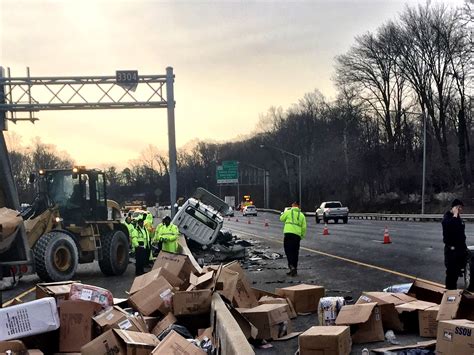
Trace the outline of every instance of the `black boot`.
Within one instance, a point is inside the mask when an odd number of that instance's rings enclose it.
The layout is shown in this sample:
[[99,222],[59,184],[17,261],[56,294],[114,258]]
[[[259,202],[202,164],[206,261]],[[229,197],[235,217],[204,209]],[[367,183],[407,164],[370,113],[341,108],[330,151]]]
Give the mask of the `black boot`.
[[289,266],[290,270],[290,271],[286,273],[288,276],[293,276],[293,274],[294,270],[295,270],[293,266]]

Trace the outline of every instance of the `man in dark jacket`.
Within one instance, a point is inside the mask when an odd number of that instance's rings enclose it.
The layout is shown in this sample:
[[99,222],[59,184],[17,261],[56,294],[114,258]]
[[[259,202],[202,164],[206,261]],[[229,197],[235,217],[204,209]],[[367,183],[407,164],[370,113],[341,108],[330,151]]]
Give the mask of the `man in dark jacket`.
[[446,271],[446,289],[456,289],[458,277],[461,276],[462,270],[464,269],[466,262],[467,251],[464,220],[463,222],[461,215],[464,206],[461,200],[456,199],[452,202],[452,206],[451,210],[445,213],[442,221],[443,233],[443,241],[445,245],[444,251]]

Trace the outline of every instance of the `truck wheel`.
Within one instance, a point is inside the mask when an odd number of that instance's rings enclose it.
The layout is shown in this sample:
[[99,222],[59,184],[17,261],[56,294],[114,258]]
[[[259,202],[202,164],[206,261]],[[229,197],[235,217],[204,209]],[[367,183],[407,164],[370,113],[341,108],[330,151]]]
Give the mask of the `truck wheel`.
[[344,217],[343,219],[343,223],[346,224],[348,223],[348,217]]
[[319,219],[317,214],[316,213],[315,220],[318,225],[320,223],[320,219]]
[[35,266],[38,276],[45,281],[64,281],[72,279],[76,271],[78,264],[78,249],[72,237],[65,233],[58,231],[47,233],[40,237],[36,243],[34,248]]
[[465,267],[464,278],[465,285],[465,289],[469,291],[474,291],[474,278],[472,273],[474,264],[473,256],[470,253],[469,256],[468,261]]
[[122,275],[127,269],[129,262],[129,245],[127,236],[121,230],[113,230],[101,237],[102,251],[102,257],[99,261],[99,265],[102,272],[107,276]]

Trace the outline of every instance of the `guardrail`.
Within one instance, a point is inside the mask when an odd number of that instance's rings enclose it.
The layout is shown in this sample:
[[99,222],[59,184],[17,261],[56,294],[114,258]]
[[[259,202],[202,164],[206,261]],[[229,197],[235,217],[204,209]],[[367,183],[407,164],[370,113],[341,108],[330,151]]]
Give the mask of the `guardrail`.
[[[441,221],[444,214],[397,214],[375,213],[349,213],[349,219],[376,220],[399,221],[413,221],[417,222],[428,221]],[[474,214],[463,214],[462,217],[464,221],[470,222],[474,222]],[[282,212],[274,209],[264,209],[258,208],[258,211],[279,214]],[[304,215],[314,217],[316,212],[305,212]]]

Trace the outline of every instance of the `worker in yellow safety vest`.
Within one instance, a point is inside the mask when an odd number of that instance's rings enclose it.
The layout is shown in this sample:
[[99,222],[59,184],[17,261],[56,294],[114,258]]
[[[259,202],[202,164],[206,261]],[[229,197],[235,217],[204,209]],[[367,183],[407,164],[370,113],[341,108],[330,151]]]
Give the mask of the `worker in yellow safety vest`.
[[162,223],[157,226],[153,240],[154,243],[162,243],[162,250],[167,252],[176,253],[178,250],[178,241],[179,231],[177,226],[171,223],[171,219],[169,216],[165,216],[162,221]]
[[144,223],[145,228],[147,229],[150,235],[153,235],[154,230],[153,223],[153,215],[149,212],[147,212]]
[[302,211],[300,210],[298,202],[293,202],[291,208],[282,213],[280,217],[280,221],[284,222],[284,227],[283,231],[284,235],[284,249],[288,262],[288,266],[290,270],[286,275],[293,276],[297,276],[297,268],[300,245],[300,241],[305,238],[307,226],[305,217]]
[[133,231],[135,228],[132,222],[132,219],[130,211],[123,222],[123,223],[126,227],[128,231],[129,238],[129,242],[131,243],[131,239],[133,232]]
[[136,217],[136,227],[135,227],[131,237],[132,250],[135,252],[135,258],[136,262],[135,264],[136,268],[135,272],[136,276],[144,274],[144,267],[148,264],[150,245],[149,236],[148,232],[144,226],[144,221],[145,217],[143,214]]

